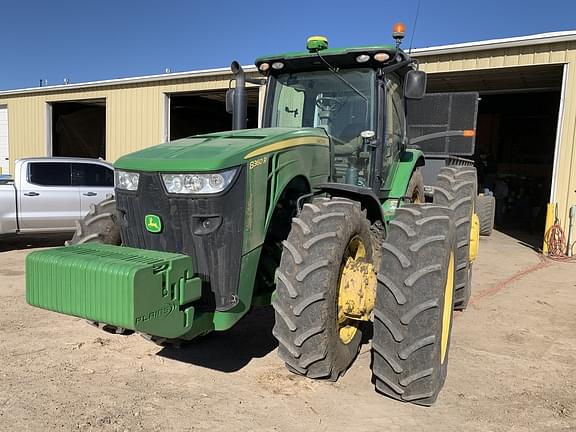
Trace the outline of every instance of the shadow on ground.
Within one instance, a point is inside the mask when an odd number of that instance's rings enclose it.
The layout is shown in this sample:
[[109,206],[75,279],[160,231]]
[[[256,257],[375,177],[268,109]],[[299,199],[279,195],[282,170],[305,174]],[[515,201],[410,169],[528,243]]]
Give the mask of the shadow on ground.
[[232,372],[240,370],[255,358],[262,358],[275,349],[279,345],[272,334],[272,328],[274,324],[274,314],[273,307],[254,307],[244,318],[231,329],[225,332],[216,332],[185,345],[178,347],[168,346],[163,348],[158,354],[160,356],[203,367],[224,372]]
[[23,235],[2,237],[0,239],[0,252],[5,252],[15,250],[21,250],[37,248],[52,247],[64,246],[65,241],[70,240],[73,234],[69,233],[63,234],[43,234],[40,236],[27,236]]
[[542,247],[543,232],[537,231],[538,232],[523,230],[518,228],[514,228],[504,227],[499,226],[494,229],[509,236],[517,240],[518,244],[524,246],[533,250],[537,252],[541,251]]

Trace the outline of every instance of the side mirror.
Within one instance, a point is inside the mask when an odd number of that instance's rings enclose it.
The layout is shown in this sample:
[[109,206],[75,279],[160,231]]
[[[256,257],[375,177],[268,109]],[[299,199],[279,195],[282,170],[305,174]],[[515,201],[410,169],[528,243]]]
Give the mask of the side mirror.
[[228,89],[226,93],[225,102],[226,112],[229,114],[233,114],[234,110],[234,97],[235,89],[231,88],[229,89]]
[[405,77],[404,90],[404,94],[405,98],[410,99],[419,99],[423,98],[426,93],[427,75],[425,72],[417,70],[411,70],[407,72]]

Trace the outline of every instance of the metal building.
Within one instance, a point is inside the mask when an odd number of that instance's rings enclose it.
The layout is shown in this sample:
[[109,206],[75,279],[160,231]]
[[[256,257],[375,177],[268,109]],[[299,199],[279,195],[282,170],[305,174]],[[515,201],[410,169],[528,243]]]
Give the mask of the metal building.
[[[8,136],[8,145],[4,150],[0,141],[0,160],[11,161],[28,156],[62,156],[101,157],[112,162],[122,155],[152,145],[189,135],[229,129],[231,119],[224,109],[225,95],[231,75],[229,68],[148,76],[17,90],[0,92],[0,129],[3,116],[8,118],[7,126],[0,130],[0,140],[3,135]],[[249,124],[257,128],[259,88],[248,89],[249,110]]]
[[[563,226],[567,227],[569,207],[576,203],[576,30],[417,49],[412,52],[424,70],[429,73],[428,88],[430,92],[457,91],[478,91],[481,97],[477,130],[476,157],[485,168],[480,180],[492,190],[496,189],[500,206],[500,223],[514,232],[518,229],[529,237],[534,235],[542,237],[547,202],[557,204],[557,215]],[[0,92],[0,170],[9,170],[14,160],[21,157],[49,155],[102,157],[111,161],[126,153],[172,139],[199,133],[229,129],[231,120],[224,108],[224,94],[231,76],[227,68],[17,90]],[[249,125],[256,128],[263,96],[263,87],[249,89]],[[251,74],[255,74],[255,68],[246,68]]]

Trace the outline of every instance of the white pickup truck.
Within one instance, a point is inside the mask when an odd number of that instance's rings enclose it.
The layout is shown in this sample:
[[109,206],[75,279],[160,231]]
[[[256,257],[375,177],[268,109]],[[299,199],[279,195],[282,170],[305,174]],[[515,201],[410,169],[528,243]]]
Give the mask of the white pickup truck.
[[101,160],[76,158],[28,158],[15,161],[15,172],[13,177],[0,176],[0,235],[52,233],[75,231],[75,221],[84,217],[89,210],[91,205],[104,200],[108,194],[112,194],[114,187],[114,173],[111,165]]

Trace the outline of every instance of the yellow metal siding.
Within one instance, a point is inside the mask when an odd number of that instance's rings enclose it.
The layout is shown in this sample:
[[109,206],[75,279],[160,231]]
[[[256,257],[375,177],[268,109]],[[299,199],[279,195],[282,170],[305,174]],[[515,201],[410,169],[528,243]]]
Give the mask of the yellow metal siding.
[[423,69],[430,73],[484,69],[492,68],[557,63],[565,63],[570,53],[576,49],[576,45],[573,41],[569,43],[543,44],[516,48],[496,49],[466,52],[464,53],[427,55],[424,53],[415,53]]
[[559,205],[559,216],[566,230],[569,220],[569,207],[576,204],[576,49],[568,54],[568,60],[565,97],[559,151],[559,160],[556,179],[557,183],[556,192],[556,201]]
[[223,89],[228,89],[228,76],[221,77],[205,77],[175,80],[170,82],[154,82],[83,89],[68,91],[25,94],[0,98],[0,104],[8,105],[10,134],[9,138],[11,170],[15,159],[33,156],[45,156],[47,152],[47,104],[52,102],[100,99],[106,100],[106,127],[107,159],[112,162],[124,154],[157,144],[164,140],[164,104],[165,94]]

